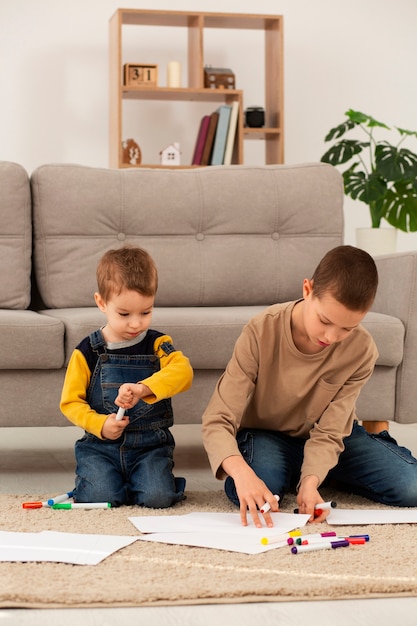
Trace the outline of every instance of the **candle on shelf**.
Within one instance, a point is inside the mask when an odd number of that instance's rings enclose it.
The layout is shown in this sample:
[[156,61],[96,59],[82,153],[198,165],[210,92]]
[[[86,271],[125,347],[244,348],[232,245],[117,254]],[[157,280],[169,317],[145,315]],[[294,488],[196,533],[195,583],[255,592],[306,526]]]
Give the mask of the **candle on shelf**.
[[181,87],[181,63],[176,61],[172,61],[168,63],[167,72],[167,83],[168,87],[174,88]]

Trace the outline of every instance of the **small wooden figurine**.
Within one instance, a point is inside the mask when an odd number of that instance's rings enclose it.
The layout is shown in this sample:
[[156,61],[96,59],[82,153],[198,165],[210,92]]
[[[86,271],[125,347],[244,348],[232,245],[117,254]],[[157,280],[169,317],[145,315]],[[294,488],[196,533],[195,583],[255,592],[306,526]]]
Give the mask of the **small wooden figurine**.
[[141,151],[138,144],[132,139],[128,139],[122,143],[123,153],[122,160],[123,164],[134,165],[139,165],[141,162]]
[[216,68],[209,66],[204,66],[204,87],[212,89],[235,89],[235,76],[231,69],[225,68]]
[[160,153],[161,164],[163,165],[180,166],[181,156],[180,145],[177,141],[163,149]]

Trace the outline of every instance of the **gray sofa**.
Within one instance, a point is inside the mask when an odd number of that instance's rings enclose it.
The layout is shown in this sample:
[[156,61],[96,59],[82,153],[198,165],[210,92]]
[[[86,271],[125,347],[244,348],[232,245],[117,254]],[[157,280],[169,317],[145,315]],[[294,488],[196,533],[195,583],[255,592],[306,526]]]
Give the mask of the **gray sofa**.
[[[327,164],[252,167],[236,166],[175,170],[159,169],[111,170],[72,165],[42,165],[29,176],[19,164],[0,162],[0,337],[2,349],[0,355],[0,426],[48,426],[69,424],[59,411],[59,400],[66,364],[77,342],[104,322],[93,301],[96,263],[105,250],[128,243],[145,247],[156,260],[160,277],[153,326],[172,335],[174,344],[189,357],[196,373],[192,389],[174,398],[175,423],[197,423],[246,320],[271,303],[300,298],[303,277],[309,277],[322,255],[343,240],[343,191],[340,173]],[[365,325],[374,336],[380,352],[377,367],[358,404],[358,414],[362,420],[393,420],[403,423],[417,422],[417,251],[378,258],[380,286],[373,312],[367,315]]]

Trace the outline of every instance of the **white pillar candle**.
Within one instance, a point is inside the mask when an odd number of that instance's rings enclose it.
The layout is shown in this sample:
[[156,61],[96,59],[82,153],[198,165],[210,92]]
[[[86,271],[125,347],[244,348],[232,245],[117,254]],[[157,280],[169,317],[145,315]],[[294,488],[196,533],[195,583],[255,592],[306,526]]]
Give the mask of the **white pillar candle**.
[[176,61],[172,61],[168,63],[167,74],[167,83],[168,87],[175,88],[181,87],[181,63]]

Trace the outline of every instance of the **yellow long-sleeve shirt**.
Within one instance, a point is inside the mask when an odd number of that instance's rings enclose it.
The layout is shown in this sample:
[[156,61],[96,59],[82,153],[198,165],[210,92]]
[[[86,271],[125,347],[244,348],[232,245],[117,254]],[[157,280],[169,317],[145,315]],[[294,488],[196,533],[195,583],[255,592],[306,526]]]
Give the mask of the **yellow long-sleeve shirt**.
[[355,404],[361,389],[371,375],[378,355],[373,339],[362,326],[357,327],[340,343],[331,346],[317,354],[303,354],[294,344],[291,331],[291,315],[295,302],[272,306],[253,318],[244,328],[237,342],[231,359],[213,394],[203,417],[203,440],[213,472],[220,479],[226,478],[221,464],[227,457],[240,454],[236,440],[236,433],[241,428],[256,428],[279,431],[292,436],[306,439],[301,476],[317,475],[321,484],[331,468],[335,466],[343,449],[343,438],[351,433],[353,422],[356,417]]
[[[95,412],[87,402],[87,393],[97,356],[91,349],[88,338],[85,338],[74,351],[68,365],[61,396],[60,408],[62,412],[73,424],[102,439],[101,431],[108,415]],[[148,403],[154,403],[173,396],[190,388],[192,383],[193,371],[188,358],[184,356],[181,351],[175,350],[167,352],[163,348],[163,344],[168,343],[172,344],[172,338],[155,331],[149,330],[146,337],[147,343],[151,342],[151,346],[147,348],[146,354],[151,351],[160,359],[160,370],[144,380],[131,382],[141,382],[152,390],[152,395],[142,399]],[[138,354],[142,354],[141,347],[142,341],[132,348]]]

